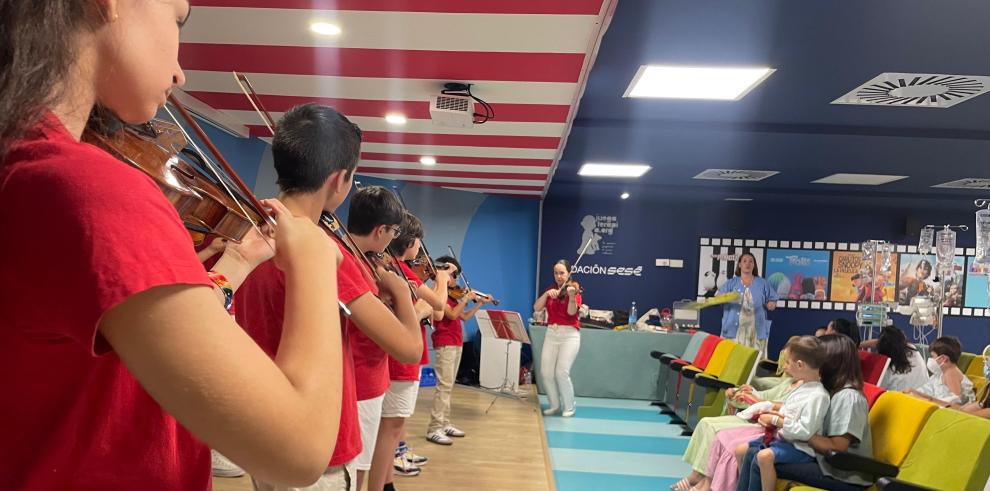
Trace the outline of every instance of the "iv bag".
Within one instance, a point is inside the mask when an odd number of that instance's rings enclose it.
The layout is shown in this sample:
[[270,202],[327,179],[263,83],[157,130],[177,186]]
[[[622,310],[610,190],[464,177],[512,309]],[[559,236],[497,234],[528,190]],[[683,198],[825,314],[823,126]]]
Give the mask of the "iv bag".
[[880,272],[886,275],[891,273],[892,266],[891,261],[892,263],[893,244],[888,243],[884,243],[880,245],[880,257],[881,261]]
[[873,241],[866,241],[861,244],[861,272],[867,272],[872,275],[876,257],[875,255],[876,251],[876,243]]
[[990,210],[986,209],[981,209],[976,212],[975,224],[976,240],[976,250],[975,261],[978,263],[990,263]]
[[924,255],[930,254],[932,250],[934,237],[934,229],[930,227],[923,227],[920,232],[920,237],[918,249],[919,254]]
[[956,233],[949,229],[943,229],[936,234],[936,241],[935,245],[936,249],[937,265],[937,269],[944,277],[952,274],[954,267],[954,260],[956,241]]

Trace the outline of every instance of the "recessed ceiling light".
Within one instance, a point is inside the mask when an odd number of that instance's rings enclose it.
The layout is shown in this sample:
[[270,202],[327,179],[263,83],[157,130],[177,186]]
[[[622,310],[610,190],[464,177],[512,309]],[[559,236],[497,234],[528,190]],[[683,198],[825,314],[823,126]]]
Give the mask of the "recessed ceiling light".
[[813,183],[824,184],[855,185],[880,185],[908,178],[908,176],[885,175],[865,174],[837,173],[811,182]]
[[599,163],[584,163],[578,171],[578,175],[589,177],[604,177],[627,178],[631,177],[636,178],[640,177],[651,169],[651,166],[644,164],[621,164]]
[[420,162],[421,164],[431,166],[436,164],[436,159],[433,157],[425,156],[420,158]]
[[639,68],[623,97],[644,98],[711,99],[718,100],[739,100],[773,73],[775,69],[764,67],[740,68],[694,67],[644,65]]
[[629,198],[630,196],[631,195],[627,192],[624,192],[620,194],[620,198],[623,200],[625,200]]
[[404,115],[400,114],[393,113],[391,114],[386,114],[385,117],[386,122],[395,125],[403,125],[407,123],[407,119]]
[[336,25],[324,22],[315,22],[310,25],[310,29],[314,32],[318,34],[327,35],[338,35],[342,32],[340,28]]
[[724,201],[733,202],[750,202],[754,200],[751,198],[725,198]]

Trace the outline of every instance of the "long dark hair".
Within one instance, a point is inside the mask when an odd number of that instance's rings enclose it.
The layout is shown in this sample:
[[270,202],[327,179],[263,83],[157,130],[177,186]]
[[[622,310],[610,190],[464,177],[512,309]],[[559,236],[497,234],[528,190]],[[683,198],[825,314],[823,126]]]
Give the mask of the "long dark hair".
[[754,263],[753,276],[755,277],[759,277],[758,263],[754,255],[751,252],[747,251],[739,255],[736,262],[737,264],[734,274],[736,276],[741,276],[741,262],[742,258],[748,256],[752,258]]
[[890,362],[894,372],[901,374],[910,372],[912,368],[909,356],[913,350],[910,346],[904,334],[899,328],[891,326],[884,326],[878,338],[877,352],[890,358]]
[[828,334],[819,338],[825,348],[826,360],[820,371],[823,385],[832,395],[848,386],[860,391],[863,390],[864,383],[858,349],[850,337],[839,334]]
[[96,2],[84,0],[48,0],[41,2],[22,0],[0,0],[0,95],[0,163],[12,144],[40,120],[43,110],[59,101],[66,87],[59,85],[65,82],[76,57],[77,34],[84,29],[94,29],[99,23],[100,16],[96,10]]

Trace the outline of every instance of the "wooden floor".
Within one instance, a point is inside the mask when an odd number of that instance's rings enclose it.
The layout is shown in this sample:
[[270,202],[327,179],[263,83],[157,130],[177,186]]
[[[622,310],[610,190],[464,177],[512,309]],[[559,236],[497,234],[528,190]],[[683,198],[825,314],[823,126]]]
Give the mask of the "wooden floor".
[[[499,397],[489,412],[485,413],[495,396],[460,386],[455,386],[452,398],[452,423],[467,433],[466,438],[456,438],[453,446],[443,446],[426,442],[425,435],[434,388],[420,389],[416,412],[406,425],[407,441],[415,453],[429,457],[429,462],[418,477],[395,477],[395,489],[406,491],[449,489],[498,490],[547,490],[552,489],[541,417],[534,392],[522,402]],[[238,479],[214,478],[213,489],[217,491],[249,491],[253,489],[248,477]]]

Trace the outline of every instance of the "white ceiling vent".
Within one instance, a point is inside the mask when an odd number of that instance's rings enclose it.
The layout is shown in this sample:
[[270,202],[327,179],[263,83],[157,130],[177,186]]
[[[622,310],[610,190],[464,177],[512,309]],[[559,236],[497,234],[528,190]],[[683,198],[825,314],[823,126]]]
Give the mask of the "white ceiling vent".
[[833,101],[832,104],[868,105],[946,108],[967,101],[987,91],[990,87],[990,77],[937,74],[895,73],[882,73],[871,80]]
[[761,181],[779,173],[778,171],[752,170],[718,169],[709,169],[693,177],[694,179],[754,182]]
[[984,178],[967,178],[931,186],[935,188],[969,189],[974,190],[990,190],[990,179]]

